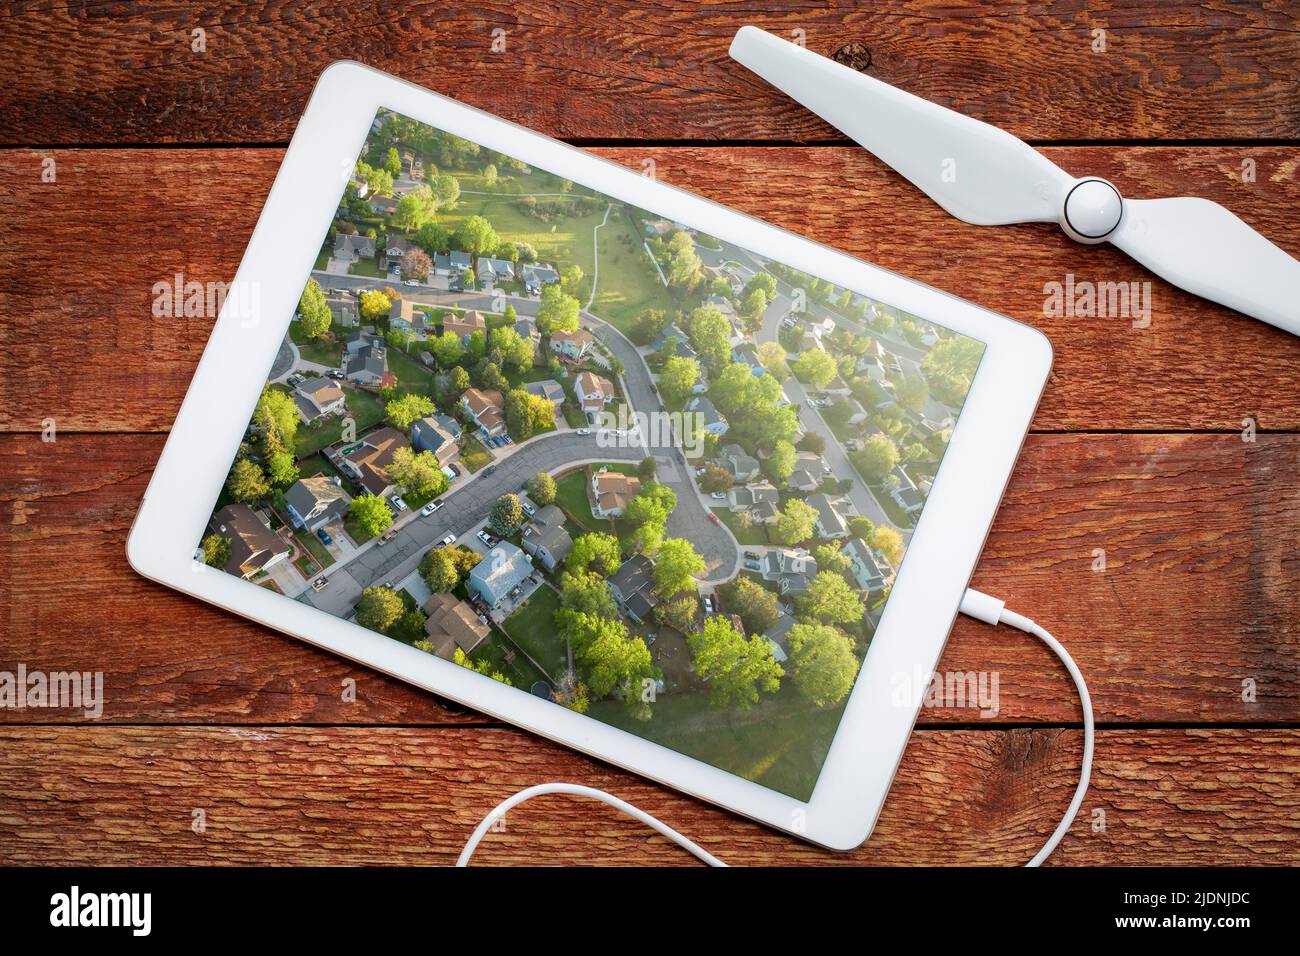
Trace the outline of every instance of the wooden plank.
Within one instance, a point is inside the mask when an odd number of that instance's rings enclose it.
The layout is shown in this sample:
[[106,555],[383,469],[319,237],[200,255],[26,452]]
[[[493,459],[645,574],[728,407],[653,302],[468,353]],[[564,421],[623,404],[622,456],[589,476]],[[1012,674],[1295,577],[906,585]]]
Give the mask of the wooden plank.
[[[183,9],[165,2],[26,2],[8,5],[0,38],[0,112],[5,143],[286,142],[320,71],[334,59],[353,58],[557,136],[602,138],[808,141],[836,134],[727,58],[727,47],[738,26],[752,22],[785,36],[802,30],[807,47],[828,55],[853,42],[870,50],[872,76],[1039,140],[1206,138],[1288,139],[1300,135],[1300,104],[1294,96],[1294,78],[1300,70],[1300,15],[1293,5],[1206,5],[1190,0],[1141,0],[1121,6],[1028,2],[983,5],[921,0],[859,9],[758,0],[740,8],[667,0],[648,6],[624,0],[602,4],[598,16],[577,0],[528,6],[491,0],[457,12],[429,0],[403,4],[400,11],[376,0],[309,4],[213,3]],[[195,28],[206,30],[204,52],[193,51]],[[493,53],[494,30],[500,29],[505,50]],[[1105,29],[1105,51],[1097,50],[1097,29]]]
[[[1300,352],[1294,337],[1154,281],[1150,328],[1134,328],[1132,317],[1085,318],[1045,316],[1045,282],[1150,281],[1150,275],[1112,248],[1081,248],[1051,225],[982,229],[957,222],[859,149],[838,148],[701,148],[599,149],[598,154],[639,168],[642,158],[654,158],[661,177],[1042,328],[1056,348],[1056,368],[1035,422],[1038,429],[1239,429],[1249,416],[1263,429],[1300,429]],[[57,183],[41,184],[42,152],[0,151],[0,220],[16,226],[0,234],[0,313],[0,431],[39,431],[44,418],[76,431],[161,431],[169,428],[209,332],[212,319],[158,319],[151,317],[152,288],[176,275],[203,283],[230,281],[282,155],[280,150],[166,150],[55,150]],[[1300,203],[1300,149],[1069,148],[1046,151],[1071,172],[1106,175],[1132,196],[1199,194],[1225,202],[1294,255],[1300,246],[1287,214]],[[1257,181],[1240,183],[1241,159],[1256,159]],[[64,253],[33,258],[33,242]]]
[[[1300,509],[1293,478],[1300,470],[1300,435],[1262,435],[1249,444],[1232,435],[1031,435],[972,583],[1041,621],[1068,646],[1089,680],[1099,720],[1111,723],[1293,723],[1300,719],[1300,591],[1295,585]],[[33,436],[0,436],[0,458],[7,466],[0,492],[0,590],[6,593],[0,638],[0,668],[104,671],[107,693],[103,720],[121,722],[434,724],[483,721],[403,685],[152,584],[128,569],[124,553],[126,535],[163,439],[152,435],[69,435],[48,444]],[[961,619],[956,626],[939,671],[996,673],[999,684],[998,714],[989,720],[972,704],[925,709],[923,724],[1077,722],[1075,692],[1055,659],[1029,636]],[[0,710],[0,722],[81,722],[80,712]],[[357,701],[343,700],[343,680],[357,681]],[[1094,570],[1097,549],[1104,549],[1105,571]]]
[[[913,735],[874,836],[862,849],[844,855],[823,851],[522,733],[498,728],[0,728],[0,863],[84,864],[356,865],[452,863],[475,824],[494,804],[520,788],[558,778],[612,791],[681,830],[729,863],[823,865],[1022,865],[1055,827],[1077,780],[1081,735],[1078,730],[922,731]],[[1051,863],[1061,865],[1295,865],[1300,857],[1300,732],[1211,730],[1101,731],[1090,795]],[[695,861],[665,840],[601,805],[548,796],[510,812],[503,832],[488,835],[475,861],[484,864],[688,865]],[[204,831],[191,829],[200,811]]]

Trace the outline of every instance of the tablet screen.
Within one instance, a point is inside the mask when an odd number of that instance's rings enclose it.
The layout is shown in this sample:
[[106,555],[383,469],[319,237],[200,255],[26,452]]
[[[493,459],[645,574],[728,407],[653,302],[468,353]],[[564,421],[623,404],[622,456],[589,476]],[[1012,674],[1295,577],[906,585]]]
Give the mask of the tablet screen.
[[705,223],[678,223],[405,116],[378,112],[199,547],[206,563],[429,653],[803,801],[809,799],[983,353],[984,344],[711,236]]

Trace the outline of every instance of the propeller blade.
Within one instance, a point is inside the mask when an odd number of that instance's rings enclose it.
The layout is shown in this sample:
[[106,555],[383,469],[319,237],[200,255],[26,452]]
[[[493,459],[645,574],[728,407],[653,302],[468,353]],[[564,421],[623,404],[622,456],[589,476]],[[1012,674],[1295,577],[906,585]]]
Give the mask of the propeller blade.
[[948,109],[874,79],[752,26],[743,26],[730,45],[731,57],[832,124],[905,177],[952,215],[974,225],[1059,221],[1063,199],[1075,180],[1028,145],[1003,130]]
[[1146,200],[1124,200],[1123,218],[1109,241],[1154,273],[1185,290],[1271,324],[1293,334],[1300,335],[1300,263],[1224,207],[1206,199],[1187,197]]

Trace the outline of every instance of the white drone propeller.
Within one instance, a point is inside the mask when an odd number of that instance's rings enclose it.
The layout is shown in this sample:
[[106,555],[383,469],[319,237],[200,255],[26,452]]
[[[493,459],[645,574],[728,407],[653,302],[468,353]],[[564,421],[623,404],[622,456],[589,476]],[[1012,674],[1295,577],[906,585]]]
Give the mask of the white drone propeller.
[[752,26],[740,28],[730,47],[730,56],[832,124],[905,177],[955,217],[979,226],[1029,222],[1057,222],[1070,237],[1084,244],[1110,242],[1156,274],[1188,291],[1300,336],[1300,264],[1221,205],[1200,198],[1124,199],[1110,182],[1096,177],[1074,178],[1025,143],[1005,131],[912,95]]

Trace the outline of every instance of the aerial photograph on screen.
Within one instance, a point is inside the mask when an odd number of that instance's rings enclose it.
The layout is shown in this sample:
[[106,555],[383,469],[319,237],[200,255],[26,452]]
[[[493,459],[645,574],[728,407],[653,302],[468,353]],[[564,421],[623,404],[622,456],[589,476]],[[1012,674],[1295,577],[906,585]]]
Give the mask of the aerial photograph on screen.
[[721,241],[694,224],[675,223],[430,126],[382,109],[375,118],[196,554],[195,559],[513,687],[804,801],[809,799],[984,351],[982,343]]

